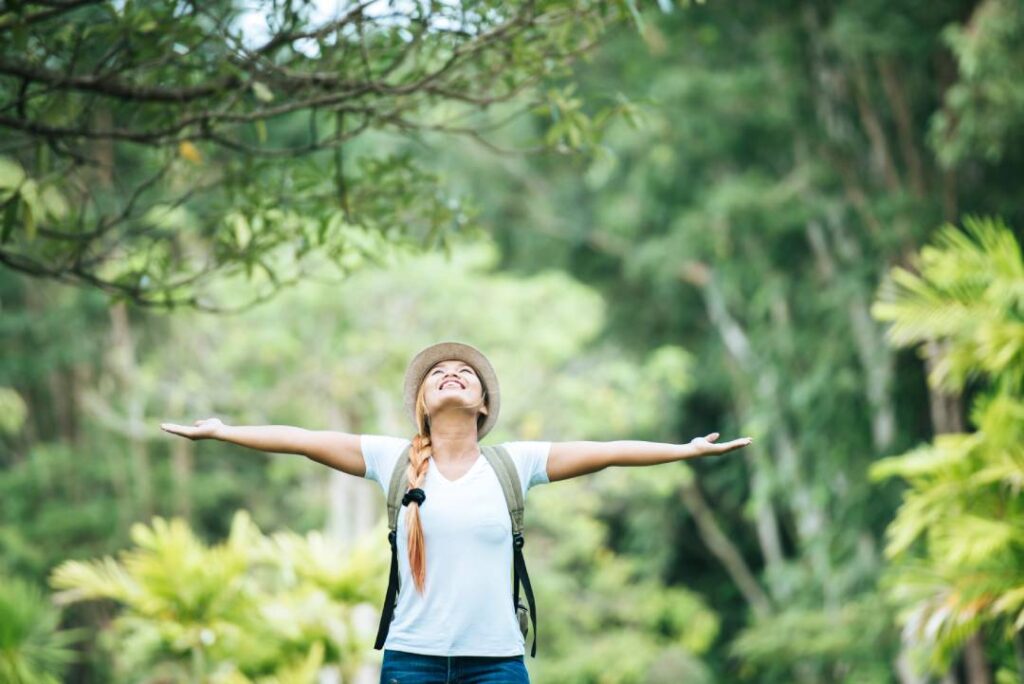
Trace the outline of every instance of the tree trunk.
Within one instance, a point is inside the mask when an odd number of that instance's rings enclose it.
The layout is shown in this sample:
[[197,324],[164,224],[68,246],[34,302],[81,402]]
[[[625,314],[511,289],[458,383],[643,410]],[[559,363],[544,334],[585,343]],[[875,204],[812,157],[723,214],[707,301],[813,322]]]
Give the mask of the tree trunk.
[[769,568],[778,567],[785,560],[779,532],[779,525],[776,512],[771,500],[771,487],[768,475],[769,466],[763,450],[747,447],[746,461],[751,473],[751,484],[754,507],[755,529],[765,566]]
[[[934,434],[956,433],[965,431],[962,396],[945,393],[930,380],[936,366],[948,351],[949,341],[932,341],[925,343],[925,364],[928,375],[929,405]],[[991,684],[991,676],[984,652],[984,647],[980,632],[975,632],[966,642],[964,648],[964,661],[967,684]]]
[[885,186],[889,192],[896,193],[901,190],[902,183],[897,170],[893,162],[893,158],[881,120],[872,103],[870,84],[864,67],[860,64],[856,64],[851,67],[854,86],[854,97],[861,123],[870,143],[872,163],[885,179]]
[[124,403],[125,430],[127,434],[135,496],[135,514],[149,518],[153,511],[152,488],[152,474],[147,446],[143,438],[142,427],[144,416],[144,399],[137,390],[137,377],[136,352],[126,305],[122,302],[110,307],[111,333],[110,361],[114,372],[119,377],[121,388],[120,395]]
[[1018,680],[1019,684],[1024,684],[1024,633],[1020,630],[1015,630],[1013,637],[1013,644],[1017,670],[1018,672]]
[[[934,386],[929,379],[928,383],[930,415],[934,433],[939,434],[963,432],[965,428],[964,423],[962,398],[958,395],[951,395]],[[930,378],[936,366],[949,347],[948,341],[928,341],[924,346],[926,371]]]
[[[747,334],[731,315],[711,269],[702,264],[688,264],[679,276],[698,285],[703,296],[709,319],[718,332],[729,355],[741,371],[743,378],[734,383],[733,392],[738,397],[746,397],[753,386],[752,398],[744,400],[776,412],[767,438],[772,446],[773,461],[783,481],[787,483],[787,497],[796,525],[799,541],[824,592],[829,605],[836,605],[837,597],[831,595],[831,562],[828,555],[827,540],[828,519],[824,509],[815,499],[802,474],[798,449],[782,412],[778,410],[780,383],[774,368],[756,358]],[[781,326],[786,325],[784,316],[775,323]]]
[[[744,449],[747,464],[751,471],[755,524],[759,543],[766,567],[774,567],[783,561],[783,555],[780,539],[778,518],[771,499],[770,473],[771,463],[764,455],[759,447],[751,446]],[[703,291],[710,276],[709,269],[702,264],[694,263],[686,265],[679,275],[680,279],[695,285]],[[727,343],[737,347],[741,356],[746,353],[747,340],[741,331],[734,331],[724,320],[717,330],[723,338],[728,337]],[[749,407],[751,399],[746,391],[738,391],[734,393],[736,399],[737,411],[741,422],[747,422],[745,416],[749,414]],[[744,373],[734,354],[730,357],[737,368],[736,374],[742,376]],[[739,388],[745,387],[745,383],[738,378],[733,384]]]
[[924,198],[926,190],[923,165],[917,146],[912,114],[904,88],[897,72],[898,68],[890,57],[875,59],[881,77],[881,81],[896,121],[901,152],[905,164],[909,172],[911,190],[917,198]]
[[985,657],[983,641],[979,632],[975,632],[966,642],[964,650],[965,668],[967,684],[991,684],[992,680],[990,670]]
[[[957,82],[959,77],[957,65],[952,55],[948,49],[939,49],[934,54],[934,68],[937,75],[938,91],[936,95],[939,102],[945,102],[946,94],[949,88]],[[957,218],[959,209],[957,176],[955,167],[938,169],[941,176],[943,219],[948,222],[954,222]],[[953,111],[946,109],[944,113],[954,121],[958,118]]]
[[772,611],[771,602],[750,570],[736,546],[721,529],[712,510],[708,505],[692,477],[681,488],[680,497],[686,507],[694,518],[701,539],[709,550],[721,563],[754,612],[761,617],[769,615]]
[[[852,289],[846,307],[846,312],[864,379],[865,396],[871,416],[872,441],[875,453],[880,455],[885,453],[895,438],[895,409],[891,394],[891,386],[894,369],[894,353],[885,343],[882,330],[871,318],[865,284],[858,283],[858,287]],[[824,279],[834,284],[839,280],[839,268],[830,248],[824,230],[819,222],[811,221],[806,224],[805,230],[819,272]],[[858,263],[860,257],[859,248],[840,223],[833,228],[837,249],[843,257],[845,263]]]
[[[753,384],[755,397],[761,406],[777,407],[781,387],[775,370],[768,364],[761,363],[755,358],[748,336],[728,311],[723,295],[710,271],[702,289],[709,318],[719,333],[727,350],[751,381],[735,389],[740,393],[745,392],[741,387]],[[815,502],[804,480],[799,463],[799,454],[789,428],[781,414],[777,414],[770,437],[780,474],[790,485],[789,492],[801,541],[809,544],[819,539],[827,524],[823,509]],[[826,571],[822,566],[817,570]]]

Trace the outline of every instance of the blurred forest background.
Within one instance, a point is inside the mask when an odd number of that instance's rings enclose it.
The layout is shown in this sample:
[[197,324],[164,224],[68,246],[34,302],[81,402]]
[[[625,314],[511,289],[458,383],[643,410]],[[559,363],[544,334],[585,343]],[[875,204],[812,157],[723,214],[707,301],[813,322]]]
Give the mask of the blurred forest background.
[[777,2],[340,2],[193,0],[34,2],[0,4],[0,682],[374,683],[381,653],[372,649],[389,563],[383,500],[375,486],[300,457],[171,437],[157,425],[217,416],[229,424],[273,424],[412,437],[399,397],[404,364],[427,343],[465,339],[490,355],[503,382],[503,417],[486,441],[639,439],[678,443],[712,432],[755,438],[752,446],[721,458],[606,471],[530,491],[525,551],[538,600],[538,657],[526,661],[537,684],[768,682],[1024,683],[1024,202],[1024,5],[1018,0],[788,0]]

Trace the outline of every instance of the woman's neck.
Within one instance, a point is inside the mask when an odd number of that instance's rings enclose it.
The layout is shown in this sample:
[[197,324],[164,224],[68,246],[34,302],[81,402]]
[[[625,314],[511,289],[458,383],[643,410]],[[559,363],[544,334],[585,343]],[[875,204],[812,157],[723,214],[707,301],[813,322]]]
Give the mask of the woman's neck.
[[432,420],[430,428],[431,449],[433,458],[444,463],[457,463],[474,460],[480,454],[476,430],[475,420],[467,421],[465,416],[461,416],[461,420],[452,421],[439,417],[439,420]]

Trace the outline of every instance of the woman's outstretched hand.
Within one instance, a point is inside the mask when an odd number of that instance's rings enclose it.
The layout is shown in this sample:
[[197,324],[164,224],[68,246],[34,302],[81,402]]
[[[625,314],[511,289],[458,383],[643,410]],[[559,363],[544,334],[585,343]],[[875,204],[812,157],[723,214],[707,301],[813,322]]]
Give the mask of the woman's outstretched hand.
[[217,437],[217,432],[225,426],[219,418],[210,418],[208,419],[202,419],[194,421],[194,426],[187,426],[170,423],[161,423],[160,427],[167,432],[186,437],[193,440],[213,438]]
[[745,437],[721,443],[714,443],[721,433],[713,432],[704,437],[696,437],[688,443],[697,451],[696,456],[712,455],[721,454],[749,445],[753,439],[749,437]]

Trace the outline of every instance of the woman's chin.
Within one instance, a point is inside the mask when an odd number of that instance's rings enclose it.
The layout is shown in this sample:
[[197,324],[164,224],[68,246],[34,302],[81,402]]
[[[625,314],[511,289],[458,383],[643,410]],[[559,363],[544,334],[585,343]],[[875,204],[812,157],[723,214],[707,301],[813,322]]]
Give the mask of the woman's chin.
[[476,410],[472,403],[467,401],[464,397],[451,396],[442,398],[435,406],[429,408],[428,413],[435,418],[445,412],[453,412],[456,414],[468,414],[473,415]]

